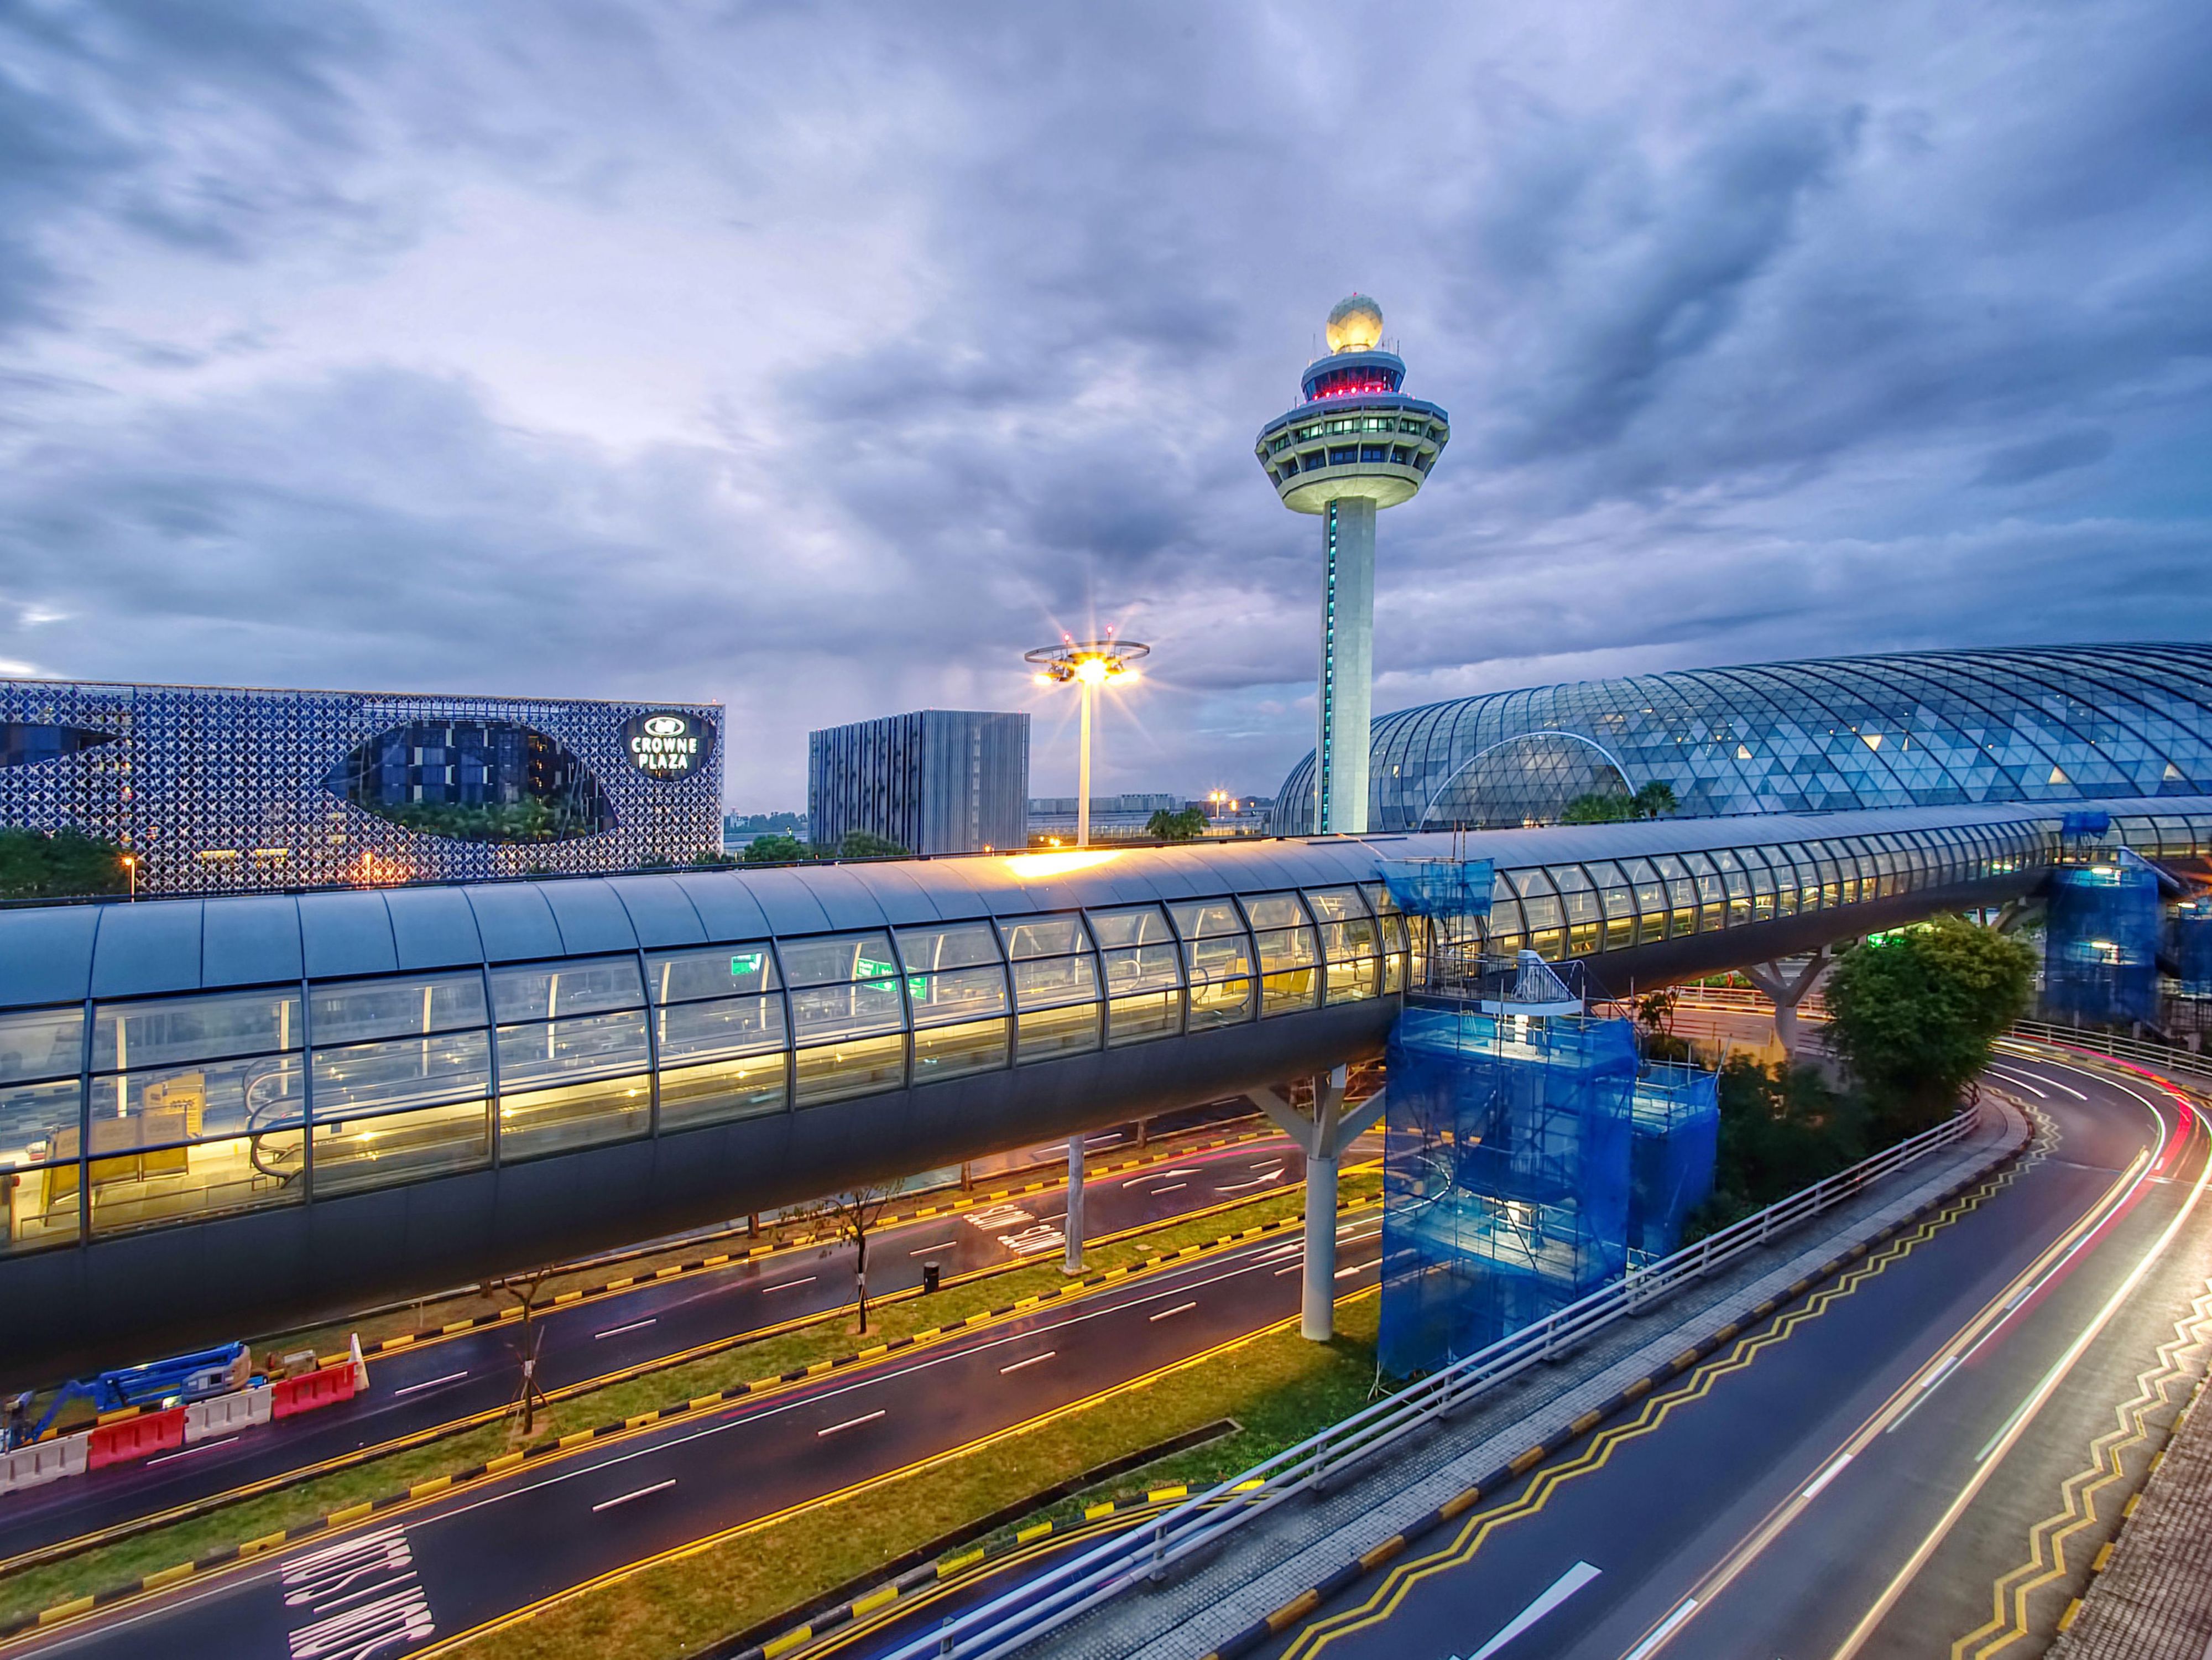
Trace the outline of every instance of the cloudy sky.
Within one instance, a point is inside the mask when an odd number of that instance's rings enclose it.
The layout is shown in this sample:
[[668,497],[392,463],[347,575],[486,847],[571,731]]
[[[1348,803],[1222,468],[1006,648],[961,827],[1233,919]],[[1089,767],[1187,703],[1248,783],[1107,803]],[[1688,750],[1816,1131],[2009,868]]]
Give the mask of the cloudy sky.
[[1033,788],[1073,791],[1072,723],[1022,672],[1019,652],[1097,620],[1154,643],[1153,672],[1104,729],[1102,788],[1270,791],[1310,742],[1319,530],[1276,505],[1249,444],[1291,401],[1328,306],[1353,289],[1378,296],[1415,392],[1452,411],[1455,441],[1423,496],[1381,521],[1376,708],[1556,678],[1826,652],[2208,635],[2212,615],[2212,9],[2198,0],[1420,5],[557,3],[0,0],[0,673],[724,701],[730,800],[742,808],[801,805],[807,727],[924,705],[1035,709]]

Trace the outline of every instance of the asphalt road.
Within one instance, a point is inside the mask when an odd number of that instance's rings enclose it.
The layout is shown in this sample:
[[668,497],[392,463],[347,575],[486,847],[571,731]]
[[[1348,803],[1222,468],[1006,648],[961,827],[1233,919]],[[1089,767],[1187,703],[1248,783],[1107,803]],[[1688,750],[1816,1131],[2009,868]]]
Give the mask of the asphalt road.
[[[591,1446],[497,1482],[390,1513],[390,1520],[324,1544],[264,1559],[79,1627],[28,1639],[14,1651],[87,1657],[300,1660],[391,1655],[457,1633],[594,1577],[943,1453],[1296,1313],[1299,1294],[1300,1240],[1273,1237],[1087,1295],[1083,1298],[755,1402]],[[1379,1250],[1379,1217],[1350,1220],[1340,1231],[1343,1287],[1371,1282]]]
[[[1997,1581],[2031,1561],[2030,1529],[2066,1510],[2065,1483],[2094,1465],[2091,1439],[2109,1431],[2204,1286],[2212,1204],[2191,1209],[2207,1172],[2204,1128],[2156,1086],[2045,1060],[2000,1061],[2002,1080],[2049,1116],[2051,1142],[1977,1205],[1909,1245],[1876,1251],[1826,1293],[1776,1319],[1480,1506],[1261,1651],[1332,1660],[1652,1659],[1660,1654],[1849,1660],[1993,1653],[2010,1627],[1991,1619]],[[2133,1482],[2111,1481],[2103,1515],[2077,1531],[2067,1569],[2048,1578],[2023,1608],[2021,1633],[2045,1639]],[[2139,1475],[2148,1443],[2122,1450]]]
[[[519,1378],[516,1330],[508,1325],[430,1341],[370,1360],[368,1390],[351,1402],[163,1456],[0,1499],[0,1560],[507,1405]],[[551,1389],[848,1304],[854,1291],[853,1251],[844,1245],[791,1250],[545,1311],[536,1318],[541,1386]],[[870,1291],[876,1295],[919,1286],[925,1264],[939,1263],[945,1278],[1021,1260],[1059,1261],[1066,1202],[1065,1182],[986,1211],[928,1219],[883,1230],[870,1238]],[[1085,1184],[1087,1234],[1093,1238],[1229,1201],[1261,1197],[1303,1181],[1304,1158],[1285,1137],[1172,1158],[1139,1171],[1093,1176]]]

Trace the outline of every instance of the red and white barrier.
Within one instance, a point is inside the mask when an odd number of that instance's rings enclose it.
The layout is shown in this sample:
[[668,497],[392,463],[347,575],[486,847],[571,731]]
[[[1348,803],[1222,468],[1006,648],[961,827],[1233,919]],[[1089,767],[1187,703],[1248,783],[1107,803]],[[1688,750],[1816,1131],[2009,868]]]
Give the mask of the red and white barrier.
[[273,1408],[273,1386],[264,1384],[191,1404],[185,1408],[185,1441],[188,1444],[237,1432],[245,1428],[271,1421]]
[[140,1414],[99,1426],[89,1432],[88,1467],[94,1470],[182,1447],[185,1442],[186,1408],[178,1407],[167,1411]]

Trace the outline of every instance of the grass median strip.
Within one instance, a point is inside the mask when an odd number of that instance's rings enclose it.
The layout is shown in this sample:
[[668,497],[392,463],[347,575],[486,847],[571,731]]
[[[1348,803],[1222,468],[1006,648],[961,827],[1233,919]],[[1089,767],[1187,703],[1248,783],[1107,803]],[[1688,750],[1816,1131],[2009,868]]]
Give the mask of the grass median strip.
[[[356,1518],[687,1412],[699,1411],[1082,1294],[1249,1238],[1297,1227],[1304,1196],[1293,1191],[1096,1248],[1091,1274],[1069,1282],[1054,1264],[1030,1264],[884,1308],[860,1348],[845,1325],[834,1320],[555,1402],[541,1417],[528,1446],[518,1446],[506,1422],[485,1425],[40,1566],[0,1579],[0,1637],[38,1621],[64,1618],[55,1611],[90,1595],[103,1607],[148,1589],[148,1578],[185,1569],[199,1572],[330,1529],[334,1511]],[[1345,1210],[1372,1204],[1381,1190],[1378,1174],[1347,1171],[1339,1204]]]
[[476,1633],[463,1633],[425,1653],[478,1660],[586,1660],[616,1652],[630,1660],[678,1660],[818,1603],[860,1575],[1127,1452],[1227,1417],[1242,1426],[1237,1432],[1132,1472],[1103,1495],[1093,1488],[1022,1516],[937,1566],[949,1570],[986,1560],[1023,1533],[1079,1523],[1087,1507],[1150,1503],[1149,1493],[1218,1481],[1363,1405],[1371,1382],[1378,1299],[1369,1291],[1339,1304],[1340,1338],[1325,1346],[1301,1339],[1292,1321],[1113,1389],[978,1444],[823,1501],[749,1525]]

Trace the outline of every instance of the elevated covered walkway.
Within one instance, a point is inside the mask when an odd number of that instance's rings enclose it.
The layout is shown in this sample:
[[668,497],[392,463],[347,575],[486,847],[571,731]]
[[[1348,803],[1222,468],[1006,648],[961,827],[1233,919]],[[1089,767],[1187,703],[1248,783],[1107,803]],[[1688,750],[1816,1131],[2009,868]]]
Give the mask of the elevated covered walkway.
[[[1457,855],[1495,861],[1491,949],[1579,958],[1610,993],[1792,954],[1954,907],[1998,904],[2033,890],[2057,851],[2061,809],[2005,805],[1121,850],[16,909],[0,912],[0,1284],[18,1365],[30,1369],[271,1325],[352,1303],[409,1294],[1326,1070],[1382,1046],[1420,949],[1378,879],[1382,859]],[[2212,851],[2212,799],[2101,803],[2128,843],[2152,858]]]

